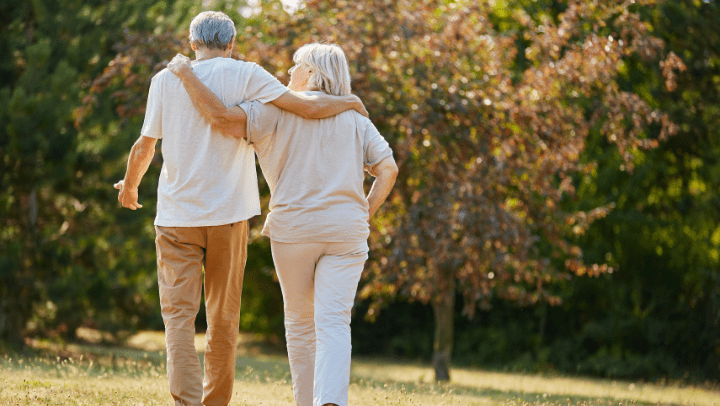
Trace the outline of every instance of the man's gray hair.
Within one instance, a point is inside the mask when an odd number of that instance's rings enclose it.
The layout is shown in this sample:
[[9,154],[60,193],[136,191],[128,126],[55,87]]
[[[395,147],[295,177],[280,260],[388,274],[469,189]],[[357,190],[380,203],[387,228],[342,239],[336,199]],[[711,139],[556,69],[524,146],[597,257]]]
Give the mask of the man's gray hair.
[[189,37],[190,42],[199,47],[204,46],[211,49],[223,50],[227,48],[230,42],[236,34],[234,22],[225,14],[221,12],[211,11],[206,11],[197,15],[190,24]]
[[351,93],[351,81],[348,64],[343,50],[336,44],[311,43],[303,46],[296,51],[293,57],[294,64],[304,63],[311,68],[312,72],[309,79],[308,84],[315,87],[319,90],[331,95],[346,95]]

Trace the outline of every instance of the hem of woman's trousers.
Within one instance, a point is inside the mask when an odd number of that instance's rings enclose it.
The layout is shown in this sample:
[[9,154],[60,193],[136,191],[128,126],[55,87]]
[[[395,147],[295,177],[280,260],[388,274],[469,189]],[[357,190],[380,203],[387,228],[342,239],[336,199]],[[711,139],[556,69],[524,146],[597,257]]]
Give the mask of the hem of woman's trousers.
[[347,406],[347,400],[346,402],[342,402],[335,400],[329,400],[323,399],[316,403],[314,401],[313,406],[322,406],[329,403],[330,404],[334,404],[340,406]]

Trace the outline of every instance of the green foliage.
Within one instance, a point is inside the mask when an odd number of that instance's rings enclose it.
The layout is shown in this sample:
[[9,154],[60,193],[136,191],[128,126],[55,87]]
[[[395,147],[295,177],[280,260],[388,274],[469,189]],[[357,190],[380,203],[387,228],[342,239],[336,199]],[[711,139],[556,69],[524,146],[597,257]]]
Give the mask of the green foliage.
[[[282,294],[274,270],[269,240],[258,235],[248,248],[248,259],[245,270],[245,275],[243,287],[243,296],[240,323],[241,330],[282,336],[284,331]],[[264,223],[264,215],[263,218],[251,220],[251,225],[255,225],[256,234]]]
[[352,346],[354,354],[375,356],[380,355],[413,359],[431,360],[432,352],[433,333],[431,328],[433,321],[431,309],[419,303],[407,303],[399,302],[383,310],[376,319],[371,322],[364,317],[370,304],[368,301],[357,303],[353,310],[352,331]]
[[[137,135],[142,119],[137,117],[119,123],[111,108],[98,109],[98,115],[82,127],[76,127],[75,111],[88,91],[88,85],[104,68],[113,56],[112,46],[120,40],[123,29],[144,30],[155,28],[159,21],[147,19],[155,2],[89,2],[76,0],[39,1],[3,3],[0,48],[6,56],[1,65],[0,99],[7,108],[0,112],[0,168],[2,222],[0,226],[1,299],[0,339],[20,343],[19,335],[26,330],[47,334],[73,334],[77,325],[90,324],[110,330],[133,328],[138,323],[158,326],[151,308],[157,307],[154,264],[152,218],[155,205],[148,205],[144,216],[132,216],[118,211],[112,183],[122,176],[128,146]],[[152,189],[159,169],[157,164],[150,170],[148,188]]]
[[717,227],[720,222],[720,168],[718,164],[720,125],[720,37],[711,22],[720,19],[720,5],[713,2],[669,1],[646,17],[656,33],[665,41],[667,48],[683,58],[687,71],[677,75],[677,89],[670,93],[664,85],[660,66],[648,65],[637,59],[628,59],[626,72],[618,82],[623,88],[640,93],[652,104],[670,113],[670,118],[679,128],[678,133],[657,149],[637,154],[635,170],[630,173],[616,169],[618,158],[599,138],[588,145],[587,159],[599,161],[598,171],[583,180],[574,206],[616,201],[616,210],[592,226],[579,242],[589,260],[607,260],[618,270],[609,277],[588,281],[575,281],[567,291],[569,301],[578,305],[569,311],[582,325],[576,340],[583,341],[587,358],[579,369],[604,374],[616,374],[621,370],[628,375],[640,376],[654,374],[678,375],[677,365],[683,365],[693,378],[720,377],[720,283],[720,234]]
[[[140,200],[146,206],[136,213],[120,209],[112,184],[123,177],[129,148],[138,136],[150,77],[175,53],[190,51],[185,42],[189,22],[201,9],[195,2],[181,1],[90,2],[78,0],[3,3],[0,49],[9,57],[0,62],[0,100],[7,108],[0,112],[0,211],[0,247],[0,340],[22,345],[22,334],[72,336],[80,324],[113,332],[143,328],[162,328],[158,302],[154,245],[155,194],[161,163],[159,151],[142,184]],[[269,273],[271,261],[266,242],[251,243],[243,308],[243,328],[276,333],[282,330],[282,306],[278,289]],[[106,82],[96,80],[110,65],[123,68],[123,80],[108,74]],[[131,66],[113,59],[131,49],[137,52]],[[228,12],[235,18],[239,17],[237,6]],[[215,5],[226,10],[234,1]],[[197,321],[202,330],[205,315]]]

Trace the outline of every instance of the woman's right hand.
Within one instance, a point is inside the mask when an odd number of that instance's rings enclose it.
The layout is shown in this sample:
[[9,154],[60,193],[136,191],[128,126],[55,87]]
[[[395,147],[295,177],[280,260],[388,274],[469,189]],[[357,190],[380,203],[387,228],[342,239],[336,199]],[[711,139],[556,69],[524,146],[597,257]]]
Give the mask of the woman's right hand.
[[191,62],[190,58],[182,54],[178,54],[168,63],[167,68],[168,70],[182,78],[183,75],[188,73],[192,71],[190,63]]

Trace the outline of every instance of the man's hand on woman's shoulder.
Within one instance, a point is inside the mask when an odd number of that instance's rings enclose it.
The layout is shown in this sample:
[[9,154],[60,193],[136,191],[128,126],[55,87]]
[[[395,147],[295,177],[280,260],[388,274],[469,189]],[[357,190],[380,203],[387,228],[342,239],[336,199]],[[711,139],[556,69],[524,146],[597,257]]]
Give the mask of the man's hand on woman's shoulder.
[[369,114],[361,100],[358,96],[352,94],[348,96],[353,99],[354,107],[352,108],[364,116],[369,118]]

